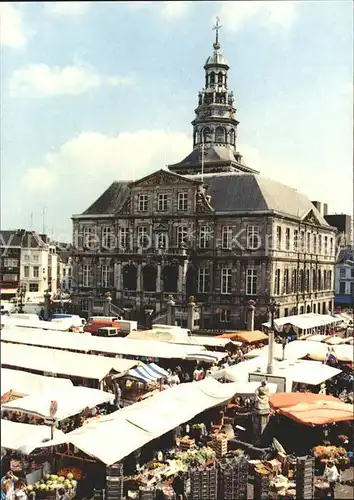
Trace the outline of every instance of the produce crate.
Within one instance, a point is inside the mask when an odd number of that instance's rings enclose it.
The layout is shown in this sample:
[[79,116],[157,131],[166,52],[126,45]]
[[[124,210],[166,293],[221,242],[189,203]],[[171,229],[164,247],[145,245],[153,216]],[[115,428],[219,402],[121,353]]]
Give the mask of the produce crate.
[[123,464],[121,463],[117,463],[106,467],[106,476],[109,477],[118,477],[123,476]]
[[98,490],[94,489],[94,491],[93,500],[105,500],[105,490]]
[[106,500],[122,500],[123,498],[123,477],[117,477],[109,476],[111,477],[106,477]]
[[139,500],[155,500],[156,496],[156,492],[155,488],[151,487],[140,487],[139,490]]
[[222,438],[220,439],[214,439],[214,440],[210,442],[209,446],[215,451],[216,455],[218,458],[222,457],[226,455],[228,450],[228,442],[227,438]]
[[182,451],[186,451],[192,449],[195,445],[195,439],[184,438],[180,440],[179,446]]

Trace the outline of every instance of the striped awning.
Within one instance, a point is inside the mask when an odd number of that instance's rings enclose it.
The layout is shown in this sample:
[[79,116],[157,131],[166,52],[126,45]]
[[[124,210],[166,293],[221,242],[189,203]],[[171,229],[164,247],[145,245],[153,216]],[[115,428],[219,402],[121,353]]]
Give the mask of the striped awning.
[[127,377],[137,379],[144,382],[152,382],[162,378],[167,378],[168,374],[164,369],[153,363],[147,365],[143,365],[130,370],[126,375]]

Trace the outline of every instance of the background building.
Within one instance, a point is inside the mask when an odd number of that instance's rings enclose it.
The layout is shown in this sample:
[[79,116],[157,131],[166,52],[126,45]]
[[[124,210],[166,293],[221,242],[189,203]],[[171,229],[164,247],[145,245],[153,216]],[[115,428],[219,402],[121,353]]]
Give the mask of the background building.
[[1,271],[0,282],[2,298],[9,299],[18,296],[18,290],[22,289],[24,294],[23,298],[25,302],[37,302],[43,300],[44,294],[47,289],[54,295],[57,290],[57,273],[58,259],[55,244],[51,242],[46,235],[40,235],[33,231],[29,231],[23,229],[12,231],[0,231],[1,243]]
[[233,94],[228,87],[228,63],[221,53],[217,34],[213,54],[205,62],[205,86],[199,94],[193,122],[193,150],[185,159],[135,182],[114,182],[82,215],[73,215],[76,300],[79,307],[86,308],[90,297],[102,298],[109,291],[118,310],[130,310],[136,318],[143,320],[148,310],[156,315],[164,313],[166,300],[171,293],[177,304],[177,319],[182,325],[186,323],[185,305],[189,296],[194,296],[200,308],[200,327],[215,329],[231,329],[245,327],[247,306],[250,299],[255,301],[255,326],[267,320],[267,306],[272,296],[280,303],[279,316],[308,312],[325,313],[333,308],[333,285],[336,248],[335,231],[308,198],[294,189],[261,176],[246,164],[237,149],[237,120]]
[[335,306],[343,308],[354,308],[354,251],[353,246],[348,246],[340,250],[337,262],[335,266]]

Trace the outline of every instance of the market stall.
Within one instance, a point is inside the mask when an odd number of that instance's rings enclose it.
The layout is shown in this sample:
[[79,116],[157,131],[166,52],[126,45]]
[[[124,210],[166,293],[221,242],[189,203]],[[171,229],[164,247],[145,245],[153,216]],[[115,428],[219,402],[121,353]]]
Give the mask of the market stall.
[[[289,327],[293,327],[302,334],[306,335],[307,333],[311,332],[315,329],[324,329],[330,325],[336,325],[340,324],[341,320],[331,315],[327,315],[312,313],[305,313],[307,314],[296,315],[278,318],[274,319],[274,325],[275,329],[279,332],[289,329]],[[261,325],[266,329],[271,328],[271,322],[266,322]]]
[[252,331],[242,331],[226,333],[217,336],[216,338],[223,339],[228,339],[234,341],[240,342],[241,344],[245,343],[248,344],[252,344],[260,342],[268,342],[268,337],[265,333],[258,330]]
[[18,397],[23,397],[29,395],[51,391],[61,390],[65,391],[73,387],[72,382],[68,379],[49,377],[34,374],[17,370],[1,368],[1,396],[3,396],[10,391],[18,395]]
[[[114,401],[114,395],[100,390],[80,386],[74,387],[64,391],[51,391],[46,393],[27,396],[17,400],[3,404],[1,410],[11,412],[19,412],[23,414],[32,415],[39,417],[45,420],[58,422],[80,413],[86,408],[90,409],[102,404]],[[54,417],[51,413],[51,401],[56,401],[57,405],[57,409]]]
[[98,387],[100,382],[111,372],[126,372],[140,363],[132,360],[110,358],[106,357],[77,353],[46,348],[1,342],[1,346],[2,366],[36,371],[45,374],[51,374],[57,376],[66,376],[74,379],[82,385],[90,383]]

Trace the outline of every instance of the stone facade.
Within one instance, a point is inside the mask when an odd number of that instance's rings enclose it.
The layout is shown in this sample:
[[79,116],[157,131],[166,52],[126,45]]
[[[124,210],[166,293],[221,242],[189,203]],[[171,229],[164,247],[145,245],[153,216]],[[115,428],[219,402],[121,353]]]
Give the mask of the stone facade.
[[157,314],[165,309],[168,296],[172,294],[177,305],[176,320],[186,325],[185,307],[190,296],[194,296],[200,308],[200,326],[206,329],[229,329],[244,328],[247,320],[247,304],[250,299],[255,300],[255,328],[268,319],[267,306],[272,296],[280,303],[279,316],[308,312],[324,313],[333,308],[333,273],[335,258],[335,232],[308,199],[293,189],[263,178],[254,170],[246,166],[236,148],[236,119],[232,93],[227,90],[229,65],[220,53],[218,40],[214,45],[214,54],[204,63],[206,86],[200,94],[193,127],[193,152],[181,162],[170,166],[168,171],[160,170],[133,183],[114,183],[84,214],[73,216],[74,242],[74,273],[75,295],[78,304],[86,304],[88,296],[102,297],[107,292],[111,293],[113,304],[132,311],[133,317],[142,318],[146,309]]

